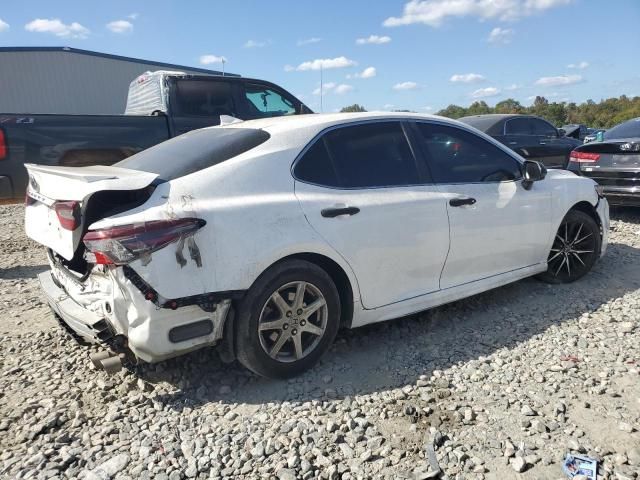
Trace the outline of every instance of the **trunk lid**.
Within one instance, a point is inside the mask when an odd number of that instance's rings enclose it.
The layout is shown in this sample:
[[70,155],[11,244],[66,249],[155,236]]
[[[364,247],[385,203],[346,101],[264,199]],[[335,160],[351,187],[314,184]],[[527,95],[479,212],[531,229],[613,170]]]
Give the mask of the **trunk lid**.
[[[67,260],[72,259],[86,229],[87,207],[88,201],[94,193],[106,191],[131,191],[143,189],[153,183],[158,174],[110,166],[66,167],[25,164],[29,175],[25,214],[25,229],[28,236],[37,242],[49,248]],[[75,228],[71,229],[61,219],[59,205],[74,205],[76,214],[73,223]]]

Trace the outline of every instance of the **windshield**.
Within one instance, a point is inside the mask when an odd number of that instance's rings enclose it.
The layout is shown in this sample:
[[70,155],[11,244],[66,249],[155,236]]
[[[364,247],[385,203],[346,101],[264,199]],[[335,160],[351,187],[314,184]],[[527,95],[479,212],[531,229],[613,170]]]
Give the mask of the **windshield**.
[[640,117],[639,117],[618,125],[608,130],[604,134],[604,140],[618,139],[635,138],[640,138]]
[[117,163],[114,166],[155,173],[163,180],[172,180],[209,167],[230,159],[248,151],[263,143],[271,136],[263,130],[257,129],[228,127],[224,128],[215,127],[191,131],[150,148]]

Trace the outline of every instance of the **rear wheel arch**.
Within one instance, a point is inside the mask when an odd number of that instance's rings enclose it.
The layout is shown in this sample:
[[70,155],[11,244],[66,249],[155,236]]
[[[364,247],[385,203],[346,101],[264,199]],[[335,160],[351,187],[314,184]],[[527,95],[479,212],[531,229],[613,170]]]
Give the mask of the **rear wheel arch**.
[[343,268],[336,262],[332,259],[324,255],[310,252],[304,252],[290,255],[281,259],[274,263],[274,265],[285,261],[294,259],[303,260],[316,265],[322,269],[330,276],[336,287],[340,298],[341,306],[340,326],[350,328],[352,323],[354,307],[354,302],[353,287],[347,274]]
[[282,257],[265,268],[255,281],[267,271],[284,262],[291,260],[302,260],[314,264],[326,272],[334,283],[339,295],[341,304],[340,326],[343,327],[351,328],[354,310],[354,287],[357,288],[357,285],[353,285],[348,275],[342,266],[326,255],[310,252],[300,252]]

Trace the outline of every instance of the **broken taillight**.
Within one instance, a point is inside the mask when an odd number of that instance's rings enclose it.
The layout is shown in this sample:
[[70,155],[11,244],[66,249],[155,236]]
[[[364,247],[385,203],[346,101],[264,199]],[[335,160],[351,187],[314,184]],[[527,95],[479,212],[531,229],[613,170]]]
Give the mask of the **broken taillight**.
[[600,159],[600,155],[596,153],[584,152],[574,150],[570,154],[569,160],[572,162],[581,163],[595,163]]
[[57,201],[52,205],[62,228],[72,231],[76,229],[80,224],[80,203],[77,201]]
[[151,221],[96,230],[87,232],[83,239],[87,251],[85,255],[88,262],[98,264],[112,264],[121,265],[129,263],[145,255],[149,254],[183,238],[190,236],[206,224],[204,220],[196,218],[181,218],[183,219]]

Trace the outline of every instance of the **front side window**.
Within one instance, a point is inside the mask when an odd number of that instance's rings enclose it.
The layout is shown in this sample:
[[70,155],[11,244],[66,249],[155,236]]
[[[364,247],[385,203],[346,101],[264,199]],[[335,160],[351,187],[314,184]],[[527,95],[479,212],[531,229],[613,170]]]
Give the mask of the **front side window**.
[[418,123],[417,125],[434,181],[441,184],[494,182],[511,181],[521,178],[520,163],[501,149],[484,139],[472,133],[459,128],[440,124]]
[[415,161],[400,122],[375,122],[364,124],[337,128],[328,132],[318,139],[314,144],[297,163],[294,172],[298,179],[326,186],[342,188],[370,188],[412,185],[419,184],[420,180]]
[[244,87],[244,92],[247,102],[250,115],[255,118],[271,117],[276,116],[292,115],[296,113],[295,104],[288,98],[275,90],[264,85],[248,83]]
[[542,120],[532,118],[530,121],[532,125],[533,134],[536,135],[550,137],[557,136],[557,131],[555,127],[548,123]]
[[233,103],[231,86],[228,82],[224,82],[212,80],[199,80],[185,79],[176,81],[173,105],[173,113],[178,116],[213,117],[221,115],[235,116],[235,109]]

